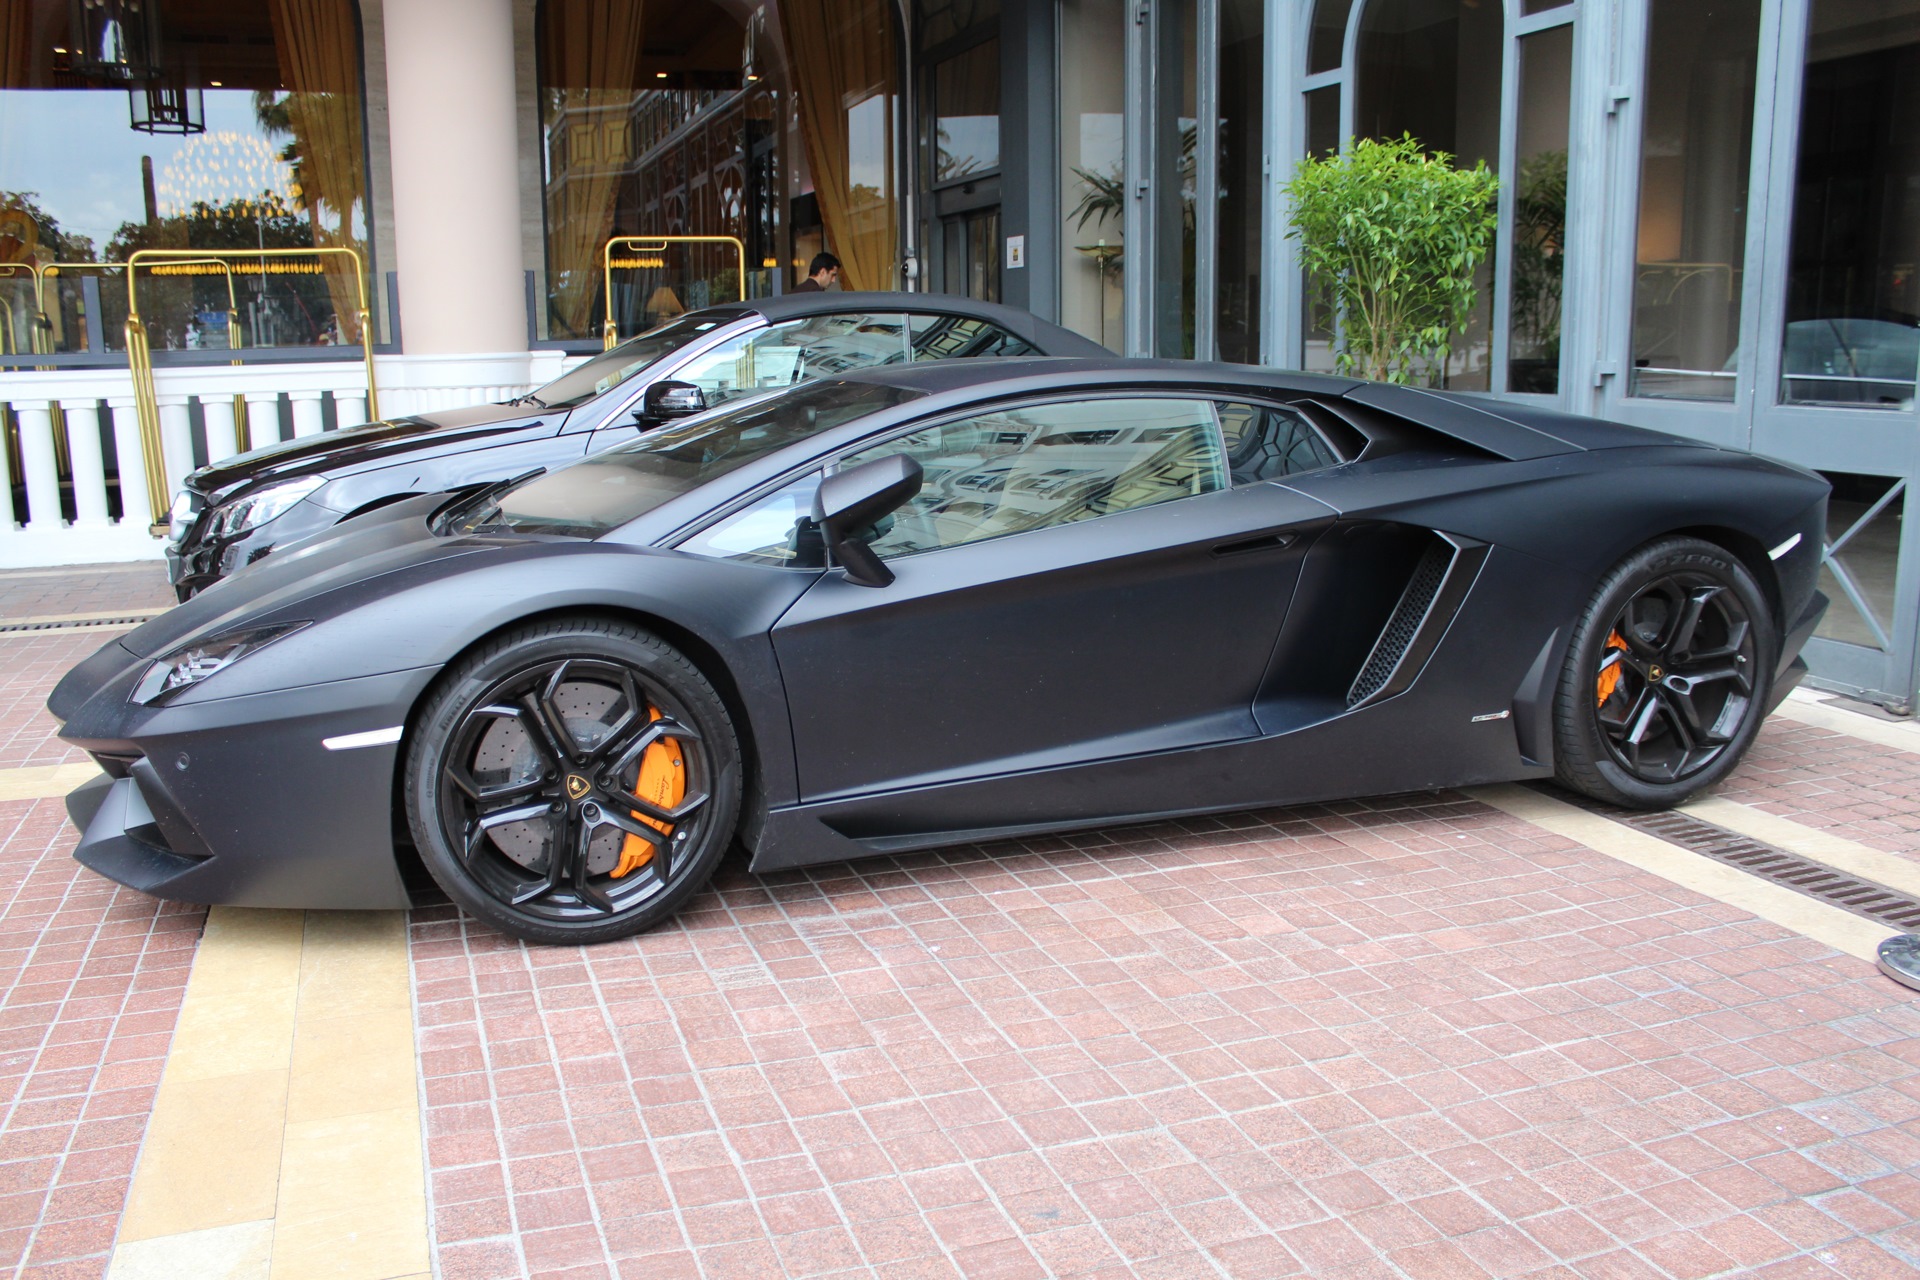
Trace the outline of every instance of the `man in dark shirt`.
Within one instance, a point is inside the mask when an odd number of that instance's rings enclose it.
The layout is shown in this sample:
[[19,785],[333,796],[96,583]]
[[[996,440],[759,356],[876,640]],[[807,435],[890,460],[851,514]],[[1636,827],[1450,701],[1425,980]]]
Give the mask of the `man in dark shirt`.
[[824,291],[838,280],[841,269],[840,260],[830,253],[821,252],[812,259],[809,268],[808,277],[794,288],[793,292],[798,293]]

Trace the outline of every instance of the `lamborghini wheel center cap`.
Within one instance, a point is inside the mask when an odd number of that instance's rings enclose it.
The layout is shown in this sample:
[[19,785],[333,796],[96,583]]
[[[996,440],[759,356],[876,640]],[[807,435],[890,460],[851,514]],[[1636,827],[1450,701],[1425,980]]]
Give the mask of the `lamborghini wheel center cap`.
[[1659,681],[1664,677],[1665,673],[1662,667],[1653,664],[1648,670],[1648,678],[1653,681]]
[[570,799],[578,800],[587,795],[591,788],[589,782],[579,775],[569,773],[566,778],[565,783],[567,793]]

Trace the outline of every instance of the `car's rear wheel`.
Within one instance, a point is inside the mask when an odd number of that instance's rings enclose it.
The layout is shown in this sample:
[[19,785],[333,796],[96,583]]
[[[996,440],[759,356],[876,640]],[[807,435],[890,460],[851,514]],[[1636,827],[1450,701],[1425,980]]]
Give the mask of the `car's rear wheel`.
[[411,731],[405,782],[409,824],[427,870],[455,902],[481,920],[520,939],[542,943],[589,943],[630,936],[667,919],[709,880],[733,837],[741,788],[738,743],[723,702],[699,670],[672,646],[635,625],[581,617],[533,624],[489,642],[445,673]]
[[1765,712],[1779,640],[1766,599],[1746,565],[1723,549],[1699,539],[1674,537],[1652,543],[1629,556],[1603,579],[1573,635],[1555,702],[1556,768],[1560,782],[1595,799],[1636,808],[1665,808],[1682,802],[1727,776],[1750,746]]

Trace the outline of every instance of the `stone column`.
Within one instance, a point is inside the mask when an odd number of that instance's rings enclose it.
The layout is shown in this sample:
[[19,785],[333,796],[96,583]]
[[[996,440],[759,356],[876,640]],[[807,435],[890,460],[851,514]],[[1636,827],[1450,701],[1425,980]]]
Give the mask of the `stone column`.
[[200,397],[206,436],[208,459],[210,463],[218,463],[238,453],[237,426],[232,397],[214,395]]
[[105,528],[108,523],[104,465],[101,444],[98,402],[90,398],[62,399],[61,403],[66,422],[76,513],[75,527]]
[[144,462],[135,401],[131,396],[109,398],[108,404],[112,416],[123,524],[144,529],[152,523],[156,515],[164,517],[166,512],[152,513],[148,511],[149,500],[146,487]]
[[527,347],[520,214],[512,0],[387,0],[383,7],[395,232],[402,338],[406,354],[469,354],[525,351]]
[[52,434],[53,426],[50,407],[44,402],[15,403],[15,415],[18,421],[20,448],[28,506],[28,519],[24,527],[30,531],[59,530],[63,525],[56,457]]
[[181,489],[184,476],[195,468],[189,406],[190,396],[182,394],[162,394],[156,396],[165,462],[165,492],[170,500]]
[[317,390],[295,390],[288,393],[292,411],[293,431],[296,438],[318,435],[324,430],[324,416],[321,401],[324,392]]
[[246,392],[244,396],[247,406],[250,437],[253,449],[281,442],[280,392],[276,390],[255,390]]
[[333,395],[336,412],[336,427],[345,428],[359,425],[367,421],[366,397],[363,391],[345,390],[335,390]]

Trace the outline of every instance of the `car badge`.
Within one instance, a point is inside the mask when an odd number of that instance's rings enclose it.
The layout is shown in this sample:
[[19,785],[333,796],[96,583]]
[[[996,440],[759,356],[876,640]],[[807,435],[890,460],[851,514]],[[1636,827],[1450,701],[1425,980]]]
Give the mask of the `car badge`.
[[1657,682],[1663,679],[1665,674],[1664,670],[1659,665],[1653,665],[1648,670],[1648,679],[1652,681]]
[[585,796],[590,791],[590,784],[586,779],[576,774],[569,774],[566,779],[566,788],[569,798],[577,800]]

